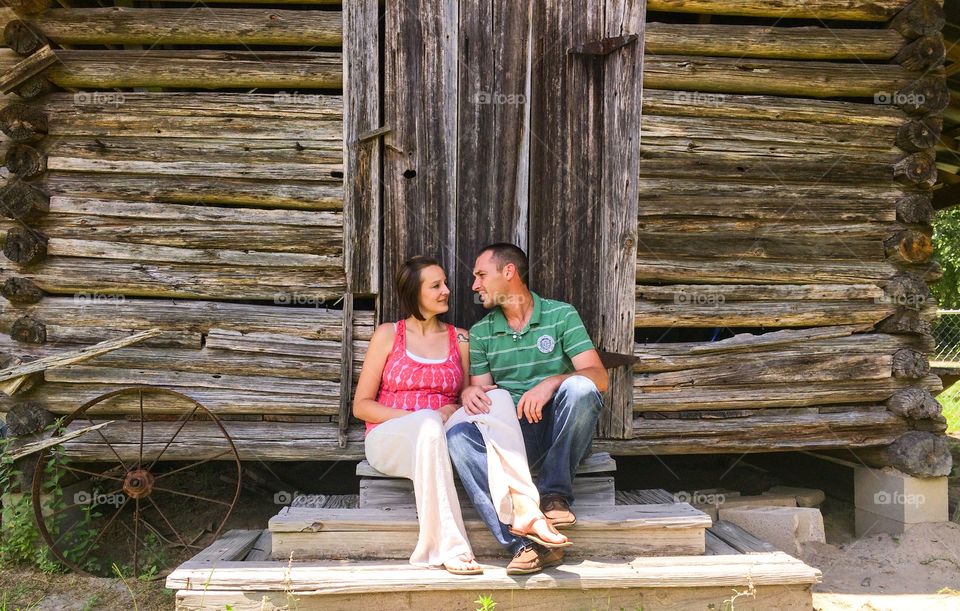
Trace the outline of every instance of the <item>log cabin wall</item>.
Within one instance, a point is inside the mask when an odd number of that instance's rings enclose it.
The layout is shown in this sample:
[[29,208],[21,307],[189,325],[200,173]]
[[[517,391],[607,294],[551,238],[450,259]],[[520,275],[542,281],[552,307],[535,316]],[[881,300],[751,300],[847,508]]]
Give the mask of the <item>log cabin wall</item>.
[[931,189],[937,177],[932,154],[942,124],[939,115],[946,103],[943,70],[942,10],[936,2],[695,2],[652,0],[648,4],[640,172],[633,439],[602,444],[619,452],[695,453],[878,446],[893,443],[927,448],[940,459],[898,466],[923,474],[934,463],[942,466],[944,420],[932,395],[941,389],[939,378],[928,374],[929,322],[936,313],[926,283],[938,280],[938,266],[931,261]]
[[[136,384],[159,385],[188,394],[225,420],[242,458],[282,460],[362,456],[359,431],[348,431],[343,414],[373,326],[371,306],[354,311],[344,268],[344,227],[342,54],[343,14],[339,3],[315,2],[289,9],[190,7],[170,3],[155,9],[138,2],[107,8],[83,1],[65,8],[26,1],[2,12],[8,49],[3,49],[3,85],[11,94],[2,112],[6,182],[3,192],[2,304],[0,345],[7,362],[26,361],[157,326],[164,332],[158,337],[76,365],[48,370],[30,389],[3,400],[3,411],[39,406],[58,416],[107,391]],[[137,441],[139,405],[119,398],[98,407],[96,417],[122,420],[104,430],[120,452]],[[164,454],[168,458],[204,458],[218,453],[200,423]],[[78,458],[111,459],[112,452],[96,438],[68,446]],[[170,399],[147,404],[149,419],[168,420],[184,408]]]
[[[3,13],[13,50],[3,50],[4,85],[25,97],[3,111],[4,132],[17,143],[3,202],[8,217],[2,267],[4,354],[25,360],[158,325],[165,335],[79,365],[52,370],[29,391],[3,401],[6,409],[33,400],[60,414],[115,386],[146,382],[183,390],[228,419],[243,458],[286,459],[352,458],[362,454],[358,428],[345,429],[342,359],[358,366],[375,318],[370,309],[302,308],[282,301],[318,303],[379,293],[379,107],[377,2],[300,2],[288,10],[245,8],[82,8],[52,8],[42,0],[16,0],[17,13]],[[797,449],[853,449],[908,444],[936,449],[944,426],[933,393],[940,382],[927,372],[932,311],[926,284],[938,278],[930,254],[930,189],[937,175],[931,158],[944,102],[941,4],[927,1],[648,0],[638,209],[632,422],[619,422],[620,434],[595,443],[614,454],[732,452]],[[185,458],[211,455],[201,436],[183,441]],[[100,444],[76,442],[72,451],[88,457],[110,456]],[[366,84],[341,96],[345,71]],[[116,427],[117,442],[133,441],[138,426]],[[343,188],[344,159],[356,173]],[[356,120],[342,124],[345,106]]]

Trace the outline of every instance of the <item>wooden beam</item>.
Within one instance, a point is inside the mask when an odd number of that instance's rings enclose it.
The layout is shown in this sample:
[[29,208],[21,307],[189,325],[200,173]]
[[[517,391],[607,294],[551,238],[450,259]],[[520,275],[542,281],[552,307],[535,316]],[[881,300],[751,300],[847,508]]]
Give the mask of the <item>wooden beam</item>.
[[107,89],[112,88],[159,87],[213,89],[224,88],[295,88],[338,89],[342,86],[342,62],[340,53],[308,51],[226,51],[204,50],[60,50],[55,52],[61,64],[49,68],[44,74],[53,84],[64,88]]
[[766,0],[648,0],[647,11],[654,11],[762,17],[771,17],[781,19],[795,18],[848,20],[857,21],[885,21],[891,18],[901,9],[908,4],[910,0],[878,0],[867,3],[855,0],[820,0],[813,2],[806,0],[781,0],[774,2]]
[[59,45],[125,45],[132,44],[197,45],[220,44],[251,45],[285,45],[337,47],[343,40],[343,23],[340,11],[219,8],[130,8],[117,6],[109,8],[80,8],[52,9],[37,16],[24,19],[25,26]]

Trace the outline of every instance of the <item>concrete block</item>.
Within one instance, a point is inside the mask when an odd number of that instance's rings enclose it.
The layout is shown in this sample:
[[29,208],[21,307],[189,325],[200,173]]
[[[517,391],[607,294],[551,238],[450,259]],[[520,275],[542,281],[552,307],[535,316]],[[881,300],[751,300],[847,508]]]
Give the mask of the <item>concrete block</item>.
[[857,466],[854,473],[854,504],[857,509],[904,524],[943,522],[948,520],[948,487],[947,477],[927,478],[919,478],[908,475],[889,467],[881,469]]
[[793,496],[798,507],[817,507],[825,501],[825,494],[822,490],[798,487],[784,486],[773,486],[763,495],[786,495]]
[[740,507],[721,508],[718,515],[721,520],[732,522],[759,538],[772,544],[779,549],[787,553],[796,555],[801,553],[801,543],[814,541],[824,543],[825,538],[822,515],[818,508],[806,508],[771,506],[748,506]]

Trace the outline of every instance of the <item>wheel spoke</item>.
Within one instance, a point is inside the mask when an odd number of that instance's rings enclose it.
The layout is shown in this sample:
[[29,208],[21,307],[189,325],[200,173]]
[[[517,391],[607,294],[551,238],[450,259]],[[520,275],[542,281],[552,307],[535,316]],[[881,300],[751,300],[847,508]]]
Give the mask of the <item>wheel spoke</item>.
[[[101,429],[97,427],[96,431],[103,440],[113,454],[114,454],[125,471],[129,471],[124,461],[109,442],[106,438]],[[94,421],[88,416],[84,414],[85,417],[91,425],[95,425]]]
[[196,402],[193,409],[182,421],[179,427],[158,455],[152,462],[147,471],[151,471],[164,453],[169,447],[188,421],[196,412],[200,405]]
[[115,476],[106,475],[105,473],[98,473],[81,469],[64,464],[59,467],[77,473],[110,480],[122,482],[123,478]]
[[185,548],[189,549],[191,546],[185,542],[183,538],[180,534],[173,526],[162,511],[159,506],[152,498],[148,496],[147,498],[149,501],[157,511],[163,521],[167,526],[176,536],[176,537]]
[[156,490],[166,492],[177,495],[223,505],[230,507],[231,504],[219,500],[174,490],[171,489],[154,486],[152,490]]
[[[47,519],[51,518],[71,509],[82,506],[88,503],[75,503],[56,510],[44,516]],[[122,488],[116,490],[111,492],[110,494],[114,494],[122,492]]]
[[156,475],[154,480],[158,480],[168,476],[211,461],[216,460],[222,456],[231,452],[231,450],[229,449],[221,453],[209,458],[204,459],[162,474]]
[[[129,500],[129,497],[125,497],[124,501],[117,509],[108,521],[100,530],[100,532],[90,545],[87,551],[81,559],[87,557],[85,556],[95,549],[97,544],[116,519]],[[80,566],[78,562],[78,566]]]

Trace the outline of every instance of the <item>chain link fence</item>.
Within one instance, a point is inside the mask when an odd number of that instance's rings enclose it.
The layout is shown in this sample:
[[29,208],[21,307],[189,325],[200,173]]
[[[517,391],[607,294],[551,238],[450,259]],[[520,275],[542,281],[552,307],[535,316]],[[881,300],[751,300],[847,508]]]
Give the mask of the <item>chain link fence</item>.
[[[936,347],[935,352],[931,359],[931,367],[945,367],[960,368],[960,310],[940,310],[936,321],[933,326],[933,335],[936,341]],[[947,388],[937,397],[943,408],[943,413],[948,423],[948,431],[960,431],[960,381]]]

